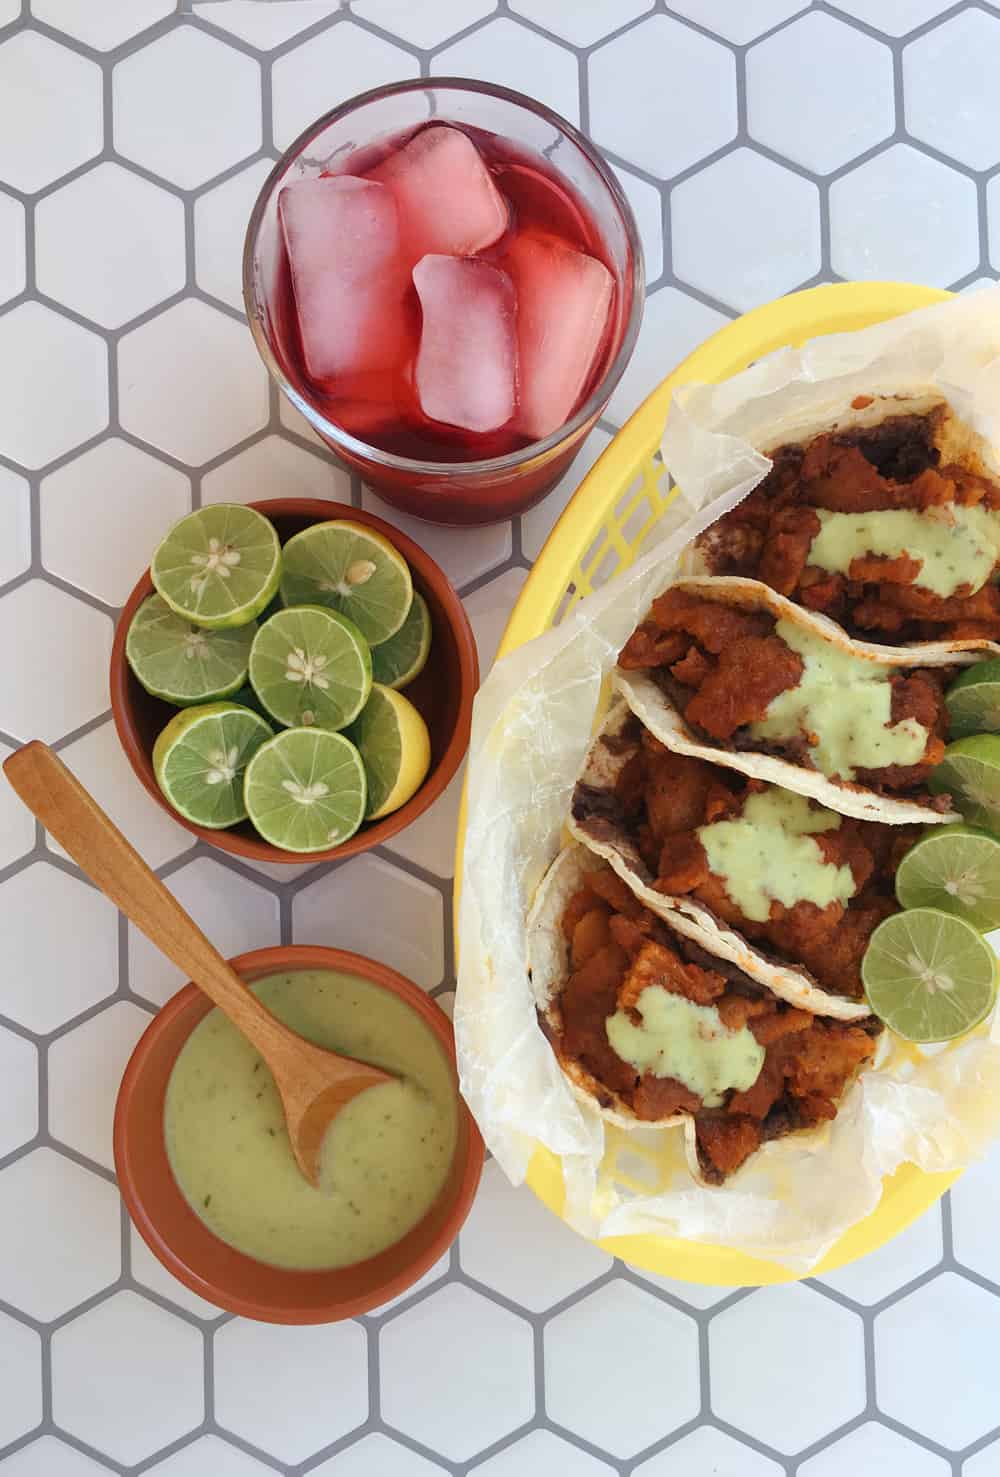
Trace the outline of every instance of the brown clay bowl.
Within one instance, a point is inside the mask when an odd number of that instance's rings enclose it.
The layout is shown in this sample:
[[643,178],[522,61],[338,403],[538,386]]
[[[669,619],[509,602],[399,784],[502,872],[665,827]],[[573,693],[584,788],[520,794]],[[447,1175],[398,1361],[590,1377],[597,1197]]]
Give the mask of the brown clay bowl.
[[[190,984],[181,989],[152,1020],[132,1053],[119,1090],[114,1117],[114,1154],[119,1186],[133,1223],[161,1264],[192,1291],[220,1308],[255,1320],[288,1324],[325,1323],[358,1316],[403,1293],[445,1253],[467,1217],[480,1177],[484,1155],[483,1141],[468,1109],[459,1097],[459,1135],[451,1170],[441,1194],[421,1221],[399,1241],[376,1256],[348,1267],[321,1271],[293,1271],[261,1263],[221,1241],[194,1214],[173,1178],[163,1132],[164,1096],[173,1065],[189,1034],[213,1006],[197,986]],[[271,973],[299,969],[326,968],[359,975],[402,999],[435,1034],[453,1065],[456,1059],[453,1032],[447,1016],[423,990],[388,967],[354,953],[324,947],[278,946],[249,952],[230,961],[247,982]]]
[[250,504],[274,523],[282,543],[312,523],[344,518],[371,528],[390,540],[410,566],[414,587],[427,601],[433,628],[432,653],[425,669],[404,691],[427,722],[431,744],[431,765],[423,785],[405,805],[384,819],[363,826],[354,836],[334,848],[305,854],[286,851],[265,842],[247,821],[226,830],[203,828],[179,815],[165,799],[155,779],[151,757],[155,738],[178,710],[147,693],[134,676],[124,656],[128,627],[139,605],[154,591],[148,568],[134,588],[120,616],[114,638],[110,668],[111,705],[118,737],[137,777],[152,798],[183,827],[215,848],[256,861],[297,864],[351,857],[389,840],[425,812],[453,778],[468,747],[473,699],[479,683],[477,646],[462,603],[437,563],[409,537],[376,516],[357,508],[318,499],[293,498],[261,501]]

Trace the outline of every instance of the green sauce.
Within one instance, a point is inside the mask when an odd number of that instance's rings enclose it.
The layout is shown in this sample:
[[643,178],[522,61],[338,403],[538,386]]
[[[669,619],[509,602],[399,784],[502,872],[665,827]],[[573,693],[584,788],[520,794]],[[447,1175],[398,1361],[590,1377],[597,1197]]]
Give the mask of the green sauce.
[[841,816],[810,803],[806,797],[773,787],[749,796],[738,819],[713,822],[697,830],[713,873],[724,880],[729,897],[750,921],[766,922],[774,899],[789,908],[804,900],[822,908],[835,901],[847,902],[856,890],[850,867],[827,862],[812,835],[840,828]]
[[178,1056],[167,1087],[164,1124],[168,1156],[178,1185],[197,1214],[220,1239],[262,1262],[300,1270],[346,1266],[373,1255],[400,1239],[428,1210],[444,1184],[455,1151],[458,1117],[453,1070],[433,1033],[400,999],[368,981],[325,970],[303,970],[259,980],[252,989],[275,1015],[307,1039],[400,1074],[400,1081],[363,1091],[338,1114],[323,1144],[319,1190],[306,1182],[294,1161],[274,1078],[255,1050],[219,1010],[212,1010],[194,1030]]
[[808,733],[818,740],[809,750],[814,767],[827,776],[851,780],[858,769],[919,763],[926,749],[929,731],[912,717],[891,724],[892,692],[888,670],[847,650],[841,649],[793,622],[779,619],[774,633],[802,657],[805,669],[797,686],[779,694],[769,705],[764,719],[750,725],[751,735],[764,740],[789,740]]
[[966,507],[957,504],[948,506],[948,521],[929,512],[895,509],[856,514],[816,510],[823,526],[811,545],[808,562],[825,570],[847,574],[854,558],[870,554],[896,558],[904,553],[923,562],[915,584],[942,597],[951,597],[962,584],[970,584],[973,594],[987,582],[1000,555],[1000,514],[977,506]]
[[643,1021],[637,1026],[623,1009],[607,1019],[606,1029],[609,1042],[618,1056],[638,1072],[673,1078],[699,1096],[706,1107],[719,1106],[727,1089],[745,1090],[755,1082],[764,1062],[765,1051],[746,1026],[734,1031],[725,1027],[715,1007],[700,1006],[655,984],[644,988],[635,1006]]

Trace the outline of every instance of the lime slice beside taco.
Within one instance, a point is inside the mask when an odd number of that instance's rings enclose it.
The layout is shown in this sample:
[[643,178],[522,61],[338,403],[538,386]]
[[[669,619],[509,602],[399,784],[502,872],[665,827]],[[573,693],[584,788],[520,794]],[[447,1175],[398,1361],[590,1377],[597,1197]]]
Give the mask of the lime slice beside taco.
[[683,1125],[687,1164],[696,1181],[719,1186],[766,1143],[789,1134],[813,1135],[835,1117],[849,1087],[875,1055],[881,1023],[868,1015],[861,1023],[838,1022],[788,1003],[733,964],[676,929],[678,916],[663,907],[646,906],[611,867],[580,845],[562,851],[541,882],[527,926],[531,981],[540,1024],[577,1098],[620,1127]]

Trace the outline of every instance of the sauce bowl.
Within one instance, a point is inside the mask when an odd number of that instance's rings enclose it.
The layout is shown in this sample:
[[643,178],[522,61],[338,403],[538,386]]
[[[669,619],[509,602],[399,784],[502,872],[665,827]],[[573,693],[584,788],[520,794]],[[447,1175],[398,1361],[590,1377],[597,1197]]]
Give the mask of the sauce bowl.
[[393,526],[361,509],[320,499],[293,498],[260,501],[249,504],[275,524],[281,543],[317,522],[345,519],[372,529],[390,541],[410,567],[414,587],[427,601],[433,628],[431,654],[423,671],[404,691],[427,723],[431,745],[431,765],[421,786],[407,803],[385,818],[365,824],[355,834],[334,848],[306,853],[289,852],[264,841],[248,820],[225,830],[202,827],[180,815],[166,800],[155,778],[152,756],[154,740],[178,710],[146,692],[133,674],[124,654],[128,628],[138,608],[154,591],[148,568],[135,586],[118,619],[109,667],[111,705],[118,738],[138,779],[157,804],[181,826],[213,847],[250,860],[298,865],[349,858],[389,840],[425,812],[453,778],[465,754],[469,740],[473,699],[480,680],[475,640],[463,605],[441,568],[419,545]]
[[[173,1065],[193,1029],[213,1008],[210,1000],[192,983],[182,988],[150,1022],[127,1064],[117,1098],[114,1121],[114,1156],[120,1190],[134,1225],[159,1261],[194,1293],[221,1308],[247,1318],[283,1324],[308,1324],[338,1321],[366,1313],[404,1292],[442,1256],[455,1238],[470,1209],[480,1177],[484,1155],[483,1140],[455,1085],[459,1116],[456,1151],[443,1189],[424,1217],[397,1242],[375,1256],[349,1266],[319,1271],[291,1270],[259,1262],[221,1241],[194,1213],[176,1183],[169,1163],[164,1133],[164,1100]],[[453,1065],[455,1061],[454,1037],[448,1017],[423,990],[388,967],[354,953],[331,948],[289,945],[256,950],[232,959],[233,968],[248,982],[273,973],[323,968],[360,976],[400,998],[431,1030]]]

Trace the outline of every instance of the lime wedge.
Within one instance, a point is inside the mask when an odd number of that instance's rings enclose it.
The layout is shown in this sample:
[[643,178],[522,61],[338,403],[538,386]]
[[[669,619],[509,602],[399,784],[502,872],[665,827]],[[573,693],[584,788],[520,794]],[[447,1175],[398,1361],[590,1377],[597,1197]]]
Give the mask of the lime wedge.
[[363,708],[371,689],[371,657],[367,642],[352,622],[334,611],[320,606],[301,606],[280,611],[259,627],[251,649],[249,665],[251,683],[266,711],[278,722],[289,727],[319,727],[338,731],[353,721]]
[[386,539],[366,527],[346,521],[331,521],[313,525],[290,539],[284,548],[281,593],[285,606],[312,604],[327,606],[351,618],[372,647],[387,640],[402,627],[412,601],[412,583],[409,568],[400,554]]
[[424,720],[411,702],[396,691],[374,683],[369,700],[349,735],[361,753],[368,781],[367,817],[375,820],[392,813],[408,801],[424,781],[429,768],[431,755],[429,734]]
[[1000,735],[979,734],[960,739],[948,745],[941,762],[930,774],[929,785],[934,793],[950,792],[955,807],[968,823],[1000,832]]
[[238,504],[215,504],[198,509],[177,522],[155,551],[150,572],[157,591],[177,614],[200,626],[220,628],[244,626],[260,614],[275,594],[281,574],[281,551],[277,534],[270,522],[254,509]]
[[1000,838],[960,823],[951,825],[931,828],[904,856],[897,870],[895,882],[896,895],[903,908],[927,907],[940,909],[963,919],[982,932],[1000,927]]
[[975,1028],[991,1012],[997,996],[997,959],[990,946],[969,923],[953,915],[931,908],[917,908],[892,915],[875,928],[862,962],[862,976],[871,1009],[898,1035],[914,1042],[928,1043],[952,1040]]
[[343,735],[316,728],[294,728],[280,733],[256,752],[246,772],[244,791],[250,819],[263,838],[281,849],[296,852],[322,851],[348,839],[359,827],[365,815],[366,774],[358,750]]
[[160,595],[152,595],[140,606],[133,617],[128,630],[125,648],[126,658],[137,679],[150,694],[179,707],[214,701],[234,694],[247,680],[249,654],[256,628],[253,622],[239,628],[214,630],[194,625],[174,613]]
[[152,754],[155,777],[164,795],[178,813],[200,826],[221,829],[247,818],[243,795],[243,774],[252,755],[274,734],[269,724],[256,713],[233,702],[220,702],[186,709],[174,716],[157,738]]
[[1000,658],[978,662],[964,671],[948,690],[945,699],[950,715],[952,736],[956,738],[977,733],[1000,733]]
[[432,636],[431,618],[425,599],[415,590],[410,608],[401,628],[387,640],[374,647],[372,653],[373,677],[376,682],[397,690],[406,687],[424,668],[430,651]]

